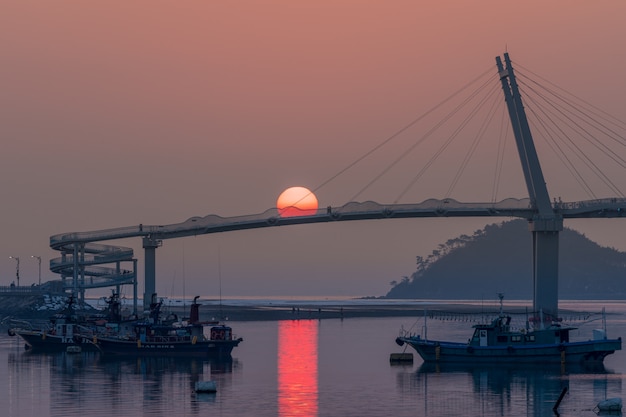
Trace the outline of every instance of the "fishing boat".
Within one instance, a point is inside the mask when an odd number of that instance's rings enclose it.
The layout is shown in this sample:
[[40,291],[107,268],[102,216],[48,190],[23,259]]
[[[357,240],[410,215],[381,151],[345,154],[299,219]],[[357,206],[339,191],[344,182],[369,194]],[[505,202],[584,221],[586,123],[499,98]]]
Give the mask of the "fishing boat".
[[[145,320],[135,322],[128,326],[122,327],[110,335],[100,334],[90,339],[85,337],[84,342],[93,344],[103,355],[178,356],[223,357],[230,357],[232,351],[243,339],[234,337],[231,327],[215,321],[203,322],[199,320],[199,305],[196,300],[200,297],[195,297],[191,306],[189,320],[181,321],[169,319],[160,320],[162,301],[156,302],[154,296],[150,308],[150,317]],[[208,337],[204,332],[208,329]]]
[[531,328],[529,319],[524,329],[514,329],[511,323],[511,317],[502,312],[502,295],[500,295],[500,314],[489,323],[473,325],[474,333],[467,343],[431,340],[420,335],[402,334],[395,341],[400,346],[406,344],[414,348],[426,363],[485,363],[548,364],[553,363],[582,365],[586,364],[603,363],[604,357],[621,349],[622,339],[607,339],[606,328],[593,330],[593,339],[582,341],[570,341],[570,333],[575,327],[563,325],[557,320],[547,321],[543,318],[536,320],[539,324],[539,328]]
[[104,332],[109,323],[118,323],[121,319],[121,305],[118,294],[114,293],[106,301],[107,307],[98,314],[86,316],[77,311],[75,297],[71,294],[68,298],[63,310],[51,316],[48,323],[40,327],[36,327],[26,321],[14,321],[15,326],[8,329],[9,336],[20,336],[25,342],[25,349],[34,352],[55,352],[94,351],[98,350],[93,346],[82,342],[87,338],[91,338],[99,332]]

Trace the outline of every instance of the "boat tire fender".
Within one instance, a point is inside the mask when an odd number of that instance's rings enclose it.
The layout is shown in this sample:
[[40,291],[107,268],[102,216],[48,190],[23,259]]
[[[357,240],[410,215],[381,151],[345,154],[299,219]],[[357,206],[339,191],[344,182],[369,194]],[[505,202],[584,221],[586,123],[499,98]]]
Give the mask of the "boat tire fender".
[[468,346],[467,348],[467,352],[471,354],[472,353],[474,353],[474,348],[472,346]]
[[565,346],[563,344],[559,344],[558,348],[559,352],[561,352],[565,351]]

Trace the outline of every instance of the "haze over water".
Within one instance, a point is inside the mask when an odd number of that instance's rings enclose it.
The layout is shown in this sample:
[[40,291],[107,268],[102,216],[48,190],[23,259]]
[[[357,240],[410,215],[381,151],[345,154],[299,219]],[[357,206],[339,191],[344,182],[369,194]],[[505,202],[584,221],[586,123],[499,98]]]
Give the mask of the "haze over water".
[[[232,362],[215,362],[192,359],[145,358],[105,359],[95,354],[79,354],[35,355],[24,352],[21,342],[4,334],[0,339],[0,389],[6,394],[0,397],[0,407],[6,417],[109,416],[188,415],[239,416],[417,416],[553,416],[552,409],[564,386],[569,390],[558,410],[561,416],[594,416],[593,409],[599,401],[612,397],[625,397],[626,352],[620,351],[607,357],[604,370],[517,367],[461,367],[450,369],[423,366],[416,354],[414,365],[389,365],[389,354],[403,351],[394,342],[400,327],[421,329],[423,318],[392,318],[299,320],[254,322],[231,322],[234,332],[245,339],[234,351]],[[580,311],[598,312],[607,305],[607,328],[609,337],[626,336],[626,306],[621,302],[572,302],[560,307]],[[463,341],[471,336],[471,322],[429,320],[428,333],[430,338]],[[195,381],[214,379],[218,385],[217,394],[197,394],[192,391]],[[572,338],[590,338],[592,329],[601,327],[601,321],[582,324]]]
[[[0,66],[2,147],[0,155],[0,186],[3,204],[0,216],[0,285],[9,285],[15,276],[15,261],[7,256],[21,257],[22,285],[38,282],[38,264],[30,255],[43,257],[42,281],[55,277],[46,267],[49,259],[60,255],[49,248],[49,237],[60,233],[98,230],[141,224],[169,224],[211,214],[227,216],[260,213],[274,206],[279,193],[291,186],[316,187],[479,74],[489,71],[497,89],[495,58],[506,50],[520,64],[624,121],[625,117],[624,84],[616,74],[626,73],[624,2],[578,3],[563,0],[504,3],[500,1],[370,2],[355,0],[213,2],[190,0],[184,4],[148,1],[23,1],[3,1],[0,16],[0,49],[4,64]],[[162,294],[217,293],[217,248],[221,246],[223,294],[247,296],[290,295],[383,295],[391,282],[415,271],[415,255],[425,256],[447,239],[476,231],[492,220],[478,219],[416,219],[279,228],[166,241],[157,252],[157,293]],[[405,142],[316,193],[321,207],[342,205],[408,146]],[[457,168],[468,151],[466,146],[451,147],[429,178],[410,191],[403,203],[443,197]],[[477,153],[452,197],[461,201],[489,201],[493,177],[496,160]],[[588,198],[549,147],[537,144],[551,194],[566,201]],[[407,167],[358,198],[391,203],[426,162],[435,148],[428,148],[409,158]],[[623,238],[626,223],[621,220],[584,220],[567,223],[599,243],[626,250]],[[517,155],[511,154],[505,165],[499,198],[527,196]],[[143,252],[140,238],[128,242],[138,255],[139,276],[143,276]],[[621,189],[622,168],[607,173]],[[492,137],[485,149],[497,149],[497,137]],[[418,130],[406,136],[411,141],[425,132]],[[593,187],[600,197],[613,196]]]

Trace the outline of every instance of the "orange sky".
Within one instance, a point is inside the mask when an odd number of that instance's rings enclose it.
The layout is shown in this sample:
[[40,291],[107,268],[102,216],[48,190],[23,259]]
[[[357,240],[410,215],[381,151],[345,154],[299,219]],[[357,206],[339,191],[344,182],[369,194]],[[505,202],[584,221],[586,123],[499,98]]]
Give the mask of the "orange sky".
[[[228,216],[257,213],[273,206],[282,189],[296,185],[314,189],[378,143],[479,74],[495,66],[493,59],[507,49],[516,61],[618,117],[626,120],[625,84],[626,58],[624,51],[626,3],[461,1],[416,2],[402,1],[383,2],[351,0],[235,2],[95,1],[33,1],[3,2],[0,18],[0,124],[1,128],[0,181],[2,196],[0,251],[0,285],[8,285],[15,275],[15,262],[7,256],[21,256],[22,284],[36,282],[37,264],[29,255],[41,255],[46,262],[57,254],[48,248],[49,235],[139,224],[167,224],[209,214]],[[387,292],[388,282],[413,273],[416,255],[427,255],[438,244],[461,233],[470,233],[487,222],[479,219],[448,219],[318,225],[243,232],[168,241],[158,252],[157,289],[162,296],[181,294],[183,275],[187,294],[217,294],[217,247],[221,247],[223,292],[229,295],[378,295]],[[380,158],[315,193],[322,207],[342,204],[363,186],[364,177],[383,168],[390,160]],[[598,220],[571,224],[603,244],[626,250],[623,238],[626,222]],[[441,195],[449,185],[434,180],[406,196],[410,203]],[[488,201],[490,187],[479,182],[459,188],[459,200]],[[551,194],[585,199],[569,189],[567,176],[547,178]],[[394,197],[398,183],[390,181],[360,198],[385,202]],[[506,189],[512,197],[524,197],[520,178]],[[140,241],[123,242],[134,247],[143,260]],[[624,175],[615,174],[625,190]],[[54,276],[44,268],[45,279]]]

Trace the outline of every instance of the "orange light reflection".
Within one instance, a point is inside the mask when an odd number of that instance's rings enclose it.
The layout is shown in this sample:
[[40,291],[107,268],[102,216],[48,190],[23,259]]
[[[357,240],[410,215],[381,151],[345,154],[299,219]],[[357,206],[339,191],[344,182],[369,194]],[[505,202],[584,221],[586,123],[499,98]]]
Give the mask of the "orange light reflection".
[[318,322],[314,320],[295,320],[291,321],[280,321],[278,329],[278,408],[280,417],[302,416],[311,417],[316,417],[318,413],[318,383],[317,360],[318,338]]

